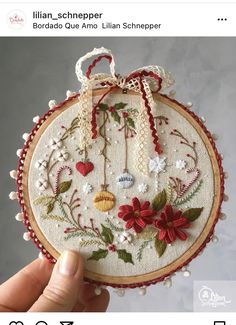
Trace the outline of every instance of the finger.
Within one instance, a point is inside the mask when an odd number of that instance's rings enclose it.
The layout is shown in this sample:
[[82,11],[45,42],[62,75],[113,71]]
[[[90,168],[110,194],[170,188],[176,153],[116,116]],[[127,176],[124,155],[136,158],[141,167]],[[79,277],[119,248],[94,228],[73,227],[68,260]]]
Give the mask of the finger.
[[36,301],[43,291],[49,280],[53,269],[53,265],[46,260],[37,259],[28,265],[7,281],[0,286],[0,311],[25,311],[29,309],[32,304]]
[[79,286],[83,278],[83,263],[82,259],[79,254],[73,251],[65,251],[61,256],[57,262],[55,266],[50,280],[48,284],[43,293],[35,303],[30,309],[29,311],[38,312],[61,312],[72,311],[73,307],[77,302],[79,291]]
[[100,295],[98,297],[97,295],[92,298],[89,300],[87,302],[83,311],[86,312],[105,312],[107,309],[109,303],[110,297],[109,293],[106,289],[102,289],[102,291]]
[[92,312],[93,311],[106,311],[107,307],[109,303],[109,292],[103,288],[101,293],[99,296],[95,294],[95,287],[93,284],[85,283],[84,284],[80,286],[78,300],[77,304],[73,307],[73,312],[88,311]]
[[84,310],[85,306],[88,302],[90,299],[94,298],[95,294],[95,286],[91,284],[83,282],[79,287],[79,292],[76,305],[74,307],[72,311],[75,312],[80,312]]

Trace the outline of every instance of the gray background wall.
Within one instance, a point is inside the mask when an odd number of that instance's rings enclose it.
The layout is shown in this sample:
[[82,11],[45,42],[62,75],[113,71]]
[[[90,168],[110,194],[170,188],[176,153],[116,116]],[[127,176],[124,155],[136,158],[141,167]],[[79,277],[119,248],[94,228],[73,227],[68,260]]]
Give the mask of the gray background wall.
[[31,243],[21,240],[24,229],[23,224],[15,222],[14,216],[19,210],[17,203],[9,202],[8,193],[14,189],[14,183],[8,178],[8,172],[16,167],[17,159],[15,155],[16,149],[21,147],[23,143],[21,135],[32,127],[32,117],[36,115],[42,115],[47,109],[48,100],[54,98],[59,102],[63,100],[67,89],[78,90],[79,86],[74,73],[74,66],[77,59],[95,47],[105,46],[112,49],[116,59],[117,71],[122,74],[126,74],[136,68],[151,64],[159,64],[169,69],[173,74],[176,80],[177,99],[183,102],[192,101],[194,105],[193,109],[198,114],[206,117],[208,128],[221,137],[217,143],[220,151],[225,155],[224,163],[225,169],[230,175],[226,188],[232,199],[222,208],[228,215],[227,222],[218,222],[217,231],[220,242],[216,244],[211,244],[201,257],[191,263],[192,277],[186,279],[180,274],[174,277],[174,284],[172,289],[166,289],[161,284],[151,287],[145,297],[140,297],[136,291],[129,291],[124,298],[117,297],[111,289],[110,311],[192,311],[192,293],[194,280],[236,280],[236,248],[235,239],[236,221],[235,212],[236,174],[235,170],[236,164],[235,140],[236,136],[236,108],[235,104],[236,82],[236,38],[230,38],[5,38],[1,38],[0,44],[0,153],[0,282],[4,281],[37,256],[38,252]]

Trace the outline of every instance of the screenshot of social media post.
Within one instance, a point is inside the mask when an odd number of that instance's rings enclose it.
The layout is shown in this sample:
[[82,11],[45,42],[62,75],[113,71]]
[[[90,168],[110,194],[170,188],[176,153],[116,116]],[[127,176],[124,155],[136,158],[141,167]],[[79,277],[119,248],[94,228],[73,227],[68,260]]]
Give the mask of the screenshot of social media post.
[[235,107],[236,81],[236,54],[235,3],[151,3],[98,3],[44,3],[0,3],[0,137],[1,141],[0,170],[0,193],[1,211],[0,238],[0,317],[2,325],[75,325],[84,322],[150,322],[188,324],[232,325],[236,310],[236,247],[235,240],[236,222],[234,217],[236,184],[235,165],[236,111]]

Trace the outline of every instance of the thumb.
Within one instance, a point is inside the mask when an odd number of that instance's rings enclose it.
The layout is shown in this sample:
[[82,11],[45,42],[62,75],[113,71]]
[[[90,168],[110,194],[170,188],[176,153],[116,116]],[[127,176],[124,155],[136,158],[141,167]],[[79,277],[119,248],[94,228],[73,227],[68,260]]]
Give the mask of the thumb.
[[77,253],[73,251],[64,251],[58,260],[53,270],[51,278],[47,286],[42,294],[39,298],[29,310],[31,312],[64,312],[71,311],[77,302],[78,297],[79,285],[83,279],[83,262],[81,256]]

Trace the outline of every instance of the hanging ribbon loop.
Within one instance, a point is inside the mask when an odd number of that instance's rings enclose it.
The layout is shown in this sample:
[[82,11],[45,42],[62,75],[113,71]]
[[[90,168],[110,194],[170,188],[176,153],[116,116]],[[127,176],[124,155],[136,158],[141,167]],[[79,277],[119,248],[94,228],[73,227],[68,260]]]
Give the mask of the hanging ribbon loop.
[[[137,155],[137,160],[139,161],[138,168],[143,174],[146,174],[146,169],[141,152],[144,148],[147,141],[146,137],[148,136],[146,123],[148,122],[153,140],[155,151],[160,155],[162,151],[152,113],[152,107],[154,102],[152,92],[158,92],[163,89],[173,85],[174,81],[170,73],[165,71],[162,67],[156,66],[146,66],[130,73],[127,77],[123,77],[115,73],[115,62],[111,51],[103,47],[101,48],[96,48],[78,60],[75,71],[78,79],[82,84],[82,89],[80,99],[82,108],[79,113],[82,121],[80,127],[82,129],[81,146],[91,144],[92,140],[97,137],[97,133],[96,110],[102,99],[110,92],[112,88],[117,87],[124,89],[132,90],[141,94],[142,100],[141,110],[138,117],[139,121],[139,127],[137,131],[137,146],[138,150]],[[92,89],[99,86],[100,87],[108,88],[108,90],[94,107],[92,107]],[[108,60],[110,69],[110,74],[100,73],[96,74],[92,74],[92,71],[97,64],[104,59]],[[83,74],[82,67],[83,62],[93,57],[94,56],[98,56],[89,66],[85,75]],[[145,120],[144,111],[146,115],[146,122]]]

